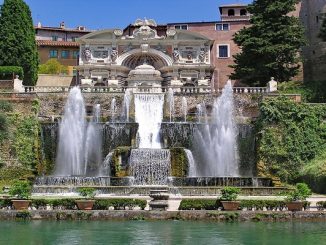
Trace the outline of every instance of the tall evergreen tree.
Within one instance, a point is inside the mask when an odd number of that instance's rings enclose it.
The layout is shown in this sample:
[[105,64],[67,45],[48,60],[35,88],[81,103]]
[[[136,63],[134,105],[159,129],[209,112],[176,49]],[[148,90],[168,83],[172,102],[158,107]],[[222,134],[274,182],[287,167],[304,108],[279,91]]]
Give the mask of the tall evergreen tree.
[[231,66],[235,69],[233,74],[231,74],[231,79],[236,79],[248,84],[264,86],[272,76],[279,82],[288,81],[293,77],[298,74],[300,66],[299,64],[300,58],[299,53],[301,47],[305,45],[304,30],[297,18],[288,14],[295,9],[295,5],[301,0],[254,0],[252,4],[248,6],[248,11],[252,14],[250,27],[244,28],[237,33],[234,38],[235,43],[241,47],[241,52],[235,55],[235,65]]
[[24,71],[24,85],[35,85],[37,80],[38,62],[38,56],[35,38],[35,32],[33,27],[33,23],[30,10],[27,4],[22,0],[4,0],[0,13],[0,66],[21,66]]

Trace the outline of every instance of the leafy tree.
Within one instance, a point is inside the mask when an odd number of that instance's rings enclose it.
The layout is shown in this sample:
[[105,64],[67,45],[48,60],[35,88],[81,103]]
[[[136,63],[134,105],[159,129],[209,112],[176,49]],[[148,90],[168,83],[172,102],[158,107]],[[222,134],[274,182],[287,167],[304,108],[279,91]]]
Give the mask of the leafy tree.
[[67,67],[60,64],[57,60],[58,59],[49,59],[45,64],[41,64],[39,67],[39,74],[67,74],[68,70],[68,68]]
[[38,60],[38,56],[32,19],[30,10],[27,4],[22,0],[4,0],[0,13],[0,66],[19,66],[23,67],[24,73],[24,85],[35,85],[37,78]]
[[300,59],[299,54],[300,48],[305,45],[304,32],[303,28],[297,18],[288,14],[295,9],[295,5],[300,0],[254,0],[252,4],[248,6],[248,11],[252,14],[250,27],[241,29],[234,37],[235,43],[241,47],[242,51],[234,56],[235,60],[235,65],[231,66],[236,70],[231,75],[231,79],[237,79],[248,84],[257,85],[264,85],[269,81],[271,77],[275,77],[277,81],[289,81],[293,76],[297,75],[300,67],[299,63]]

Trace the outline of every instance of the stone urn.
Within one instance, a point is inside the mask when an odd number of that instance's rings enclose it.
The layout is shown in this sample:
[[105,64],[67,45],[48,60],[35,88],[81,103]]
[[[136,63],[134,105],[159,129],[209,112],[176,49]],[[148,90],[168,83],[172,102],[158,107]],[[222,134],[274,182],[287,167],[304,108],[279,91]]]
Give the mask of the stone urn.
[[240,202],[238,201],[221,201],[222,205],[223,205],[223,209],[226,211],[237,211],[240,205]]
[[26,199],[18,200],[17,199],[15,200],[16,199],[12,200],[12,204],[13,204],[15,210],[27,210],[31,202],[31,200],[24,200]]
[[92,210],[95,202],[95,200],[77,200],[75,201],[77,206],[79,210]]
[[304,202],[300,201],[291,201],[293,202],[288,202],[286,203],[288,210],[293,212],[294,211],[302,211],[304,204]]

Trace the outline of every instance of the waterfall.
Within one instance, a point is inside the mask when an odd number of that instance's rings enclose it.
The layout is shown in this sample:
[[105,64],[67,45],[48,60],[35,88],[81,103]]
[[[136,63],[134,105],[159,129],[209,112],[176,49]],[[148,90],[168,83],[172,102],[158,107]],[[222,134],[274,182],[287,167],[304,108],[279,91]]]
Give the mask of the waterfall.
[[132,97],[132,90],[130,89],[126,89],[124,96],[122,112],[123,114],[122,113],[122,118],[125,122],[129,122],[129,118],[130,104]]
[[134,179],[133,185],[166,185],[168,178],[170,175],[170,150],[164,149],[132,149],[130,157],[130,166],[132,175]]
[[110,166],[113,155],[113,152],[110,152],[106,157],[100,169],[100,176],[110,176]]
[[168,90],[167,99],[169,111],[169,114],[170,122],[172,122],[174,117],[174,93],[172,88],[169,88]]
[[163,117],[163,113],[164,95],[162,94],[135,94],[135,117],[136,121],[139,125],[138,132],[139,144],[139,148],[157,148],[155,149],[161,148],[160,135],[160,128]]
[[188,121],[187,120],[187,110],[188,112],[187,103],[187,99],[184,97],[182,97],[182,106],[181,111],[184,118],[184,122]]
[[111,108],[111,121],[114,122],[115,122],[116,110],[116,98],[113,98],[111,101],[110,110]]
[[200,176],[238,176],[237,149],[237,130],[234,118],[234,111],[233,90],[230,80],[223,90],[221,95],[214,103],[211,119],[210,123],[205,125],[196,131],[195,136],[195,145],[197,149],[193,149],[200,155],[200,161],[202,164],[198,174]]
[[100,119],[101,111],[100,105],[98,104],[94,106],[92,119],[89,123],[87,127],[86,135],[85,148],[85,174],[89,172],[93,175],[98,175],[102,161],[102,126],[98,123]]
[[56,161],[55,174],[60,176],[77,175],[85,175],[84,152],[85,130],[86,125],[86,121],[85,116],[86,116],[85,107],[84,101],[80,89],[77,87],[73,87],[70,91],[67,102],[65,106],[63,118],[59,126],[59,138],[57,156]]
[[196,165],[195,162],[192,152],[188,149],[184,149],[185,152],[187,157],[188,165],[189,170],[188,177],[196,177],[197,175]]

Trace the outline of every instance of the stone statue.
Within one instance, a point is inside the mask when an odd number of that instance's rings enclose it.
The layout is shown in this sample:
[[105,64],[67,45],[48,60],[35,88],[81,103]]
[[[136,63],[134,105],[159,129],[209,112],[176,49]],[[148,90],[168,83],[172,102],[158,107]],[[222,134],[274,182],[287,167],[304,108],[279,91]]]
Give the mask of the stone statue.
[[111,51],[111,58],[112,62],[115,62],[118,56],[118,52],[114,47]]
[[206,59],[206,53],[204,49],[201,49],[199,52],[199,58],[200,62],[204,63]]
[[91,58],[91,52],[89,48],[85,48],[83,52],[83,57],[86,62],[89,62]]
[[178,62],[180,58],[180,53],[178,49],[174,49],[173,54],[173,56],[174,62]]

